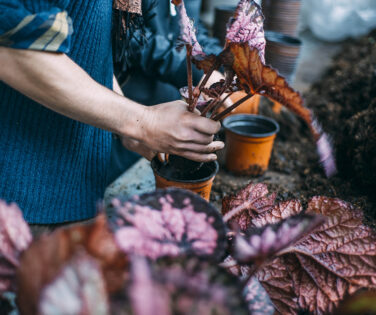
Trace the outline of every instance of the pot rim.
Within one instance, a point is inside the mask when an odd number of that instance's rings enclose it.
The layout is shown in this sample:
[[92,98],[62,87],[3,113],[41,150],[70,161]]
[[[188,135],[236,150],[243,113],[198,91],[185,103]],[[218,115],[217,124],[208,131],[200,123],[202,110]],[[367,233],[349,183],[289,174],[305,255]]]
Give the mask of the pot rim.
[[156,155],[151,161],[151,167],[154,173],[163,178],[169,181],[183,183],[202,183],[207,181],[215,177],[219,170],[219,164],[217,160],[209,162],[204,162],[207,163],[214,163],[215,168],[214,169],[211,173],[210,175],[200,179],[192,180],[178,180],[171,178],[167,178],[161,174],[157,168],[157,160],[159,163],[159,161]]
[[291,46],[298,47],[302,45],[302,41],[297,37],[281,33],[282,32],[270,31],[265,31],[265,38],[267,41],[285,45],[287,46]]
[[[235,114],[227,117],[223,120],[223,125],[224,129],[232,132],[232,133],[246,137],[253,138],[263,138],[267,137],[272,136],[278,133],[280,129],[279,124],[273,119],[265,116],[252,114]],[[274,126],[274,130],[270,131],[271,132],[257,133],[251,133],[253,132],[248,133],[240,131],[236,131],[231,128],[230,124],[234,122],[235,121],[253,121],[253,122],[257,121],[261,122],[261,121],[270,123]]]

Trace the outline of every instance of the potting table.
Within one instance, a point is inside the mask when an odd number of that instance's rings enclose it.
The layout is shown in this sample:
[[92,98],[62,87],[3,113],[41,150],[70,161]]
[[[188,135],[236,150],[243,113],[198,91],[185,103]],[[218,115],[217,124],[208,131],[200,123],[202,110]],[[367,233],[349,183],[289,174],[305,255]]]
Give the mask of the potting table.
[[105,203],[107,206],[113,197],[118,196],[129,197],[133,195],[140,194],[153,191],[155,188],[155,181],[154,177],[153,172],[150,166],[150,162],[143,158],[135,164],[129,169],[125,172],[112,183],[107,187],[104,197]]

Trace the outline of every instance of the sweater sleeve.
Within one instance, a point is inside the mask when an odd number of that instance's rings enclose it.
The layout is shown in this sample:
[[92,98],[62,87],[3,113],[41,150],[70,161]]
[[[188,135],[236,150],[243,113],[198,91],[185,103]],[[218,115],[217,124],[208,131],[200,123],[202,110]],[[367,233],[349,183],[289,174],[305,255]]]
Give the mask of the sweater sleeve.
[[69,1],[67,0],[44,1],[49,4],[44,7],[47,9],[40,12],[33,12],[26,7],[21,0],[2,0],[0,3],[0,46],[4,46],[19,49],[27,49],[65,53],[69,52],[71,39],[71,35],[73,31],[72,22],[65,9]]

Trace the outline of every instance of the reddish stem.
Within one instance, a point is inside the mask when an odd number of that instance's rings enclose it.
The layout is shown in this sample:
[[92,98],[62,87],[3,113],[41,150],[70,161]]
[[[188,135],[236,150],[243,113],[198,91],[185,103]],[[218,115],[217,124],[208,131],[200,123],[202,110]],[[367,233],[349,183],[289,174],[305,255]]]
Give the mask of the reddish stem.
[[221,102],[217,103],[215,107],[213,108],[212,113],[210,117],[211,120],[215,115],[216,114],[216,110],[220,108],[222,105],[234,92],[230,92],[226,97],[221,100]]
[[212,66],[209,70],[205,75],[204,79],[201,82],[199,86],[196,86],[194,90],[193,109],[196,107],[197,103],[198,100],[201,94],[203,87],[205,86],[209,79],[215,69],[219,66],[218,61],[215,61]]
[[213,99],[206,107],[202,112],[201,115],[202,117],[206,117],[206,114],[217,104],[218,100],[219,99]]
[[188,45],[186,45],[187,54],[186,55],[187,70],[188,90],[188,103],[189,105],[188,110],[191,112],[193,112],[195,106],[193,104],[193,92],[192,73],[192,66],[191,59],[192,51],[192,47]]
[[232,105],[212,118],[213,120],[217,121],[219,120],[225,116],[229,113],[234,109],[251,97],[255,94],[248,94],[242,98]]

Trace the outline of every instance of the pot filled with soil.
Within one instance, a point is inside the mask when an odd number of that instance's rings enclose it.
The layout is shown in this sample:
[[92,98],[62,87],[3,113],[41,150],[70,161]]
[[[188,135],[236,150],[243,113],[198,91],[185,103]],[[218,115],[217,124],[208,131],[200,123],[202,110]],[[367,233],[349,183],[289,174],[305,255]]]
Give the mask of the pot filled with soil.
[[279,124],[273,119],[258,115],[246,114],[239,114],[237,115],[232,115],[224,119],[223,124],[226,134],[226,151],[225,160],[226,168],[235,174],[244,175],[258,176],[262,174],[267,170],[272,150],[275,137],[279,130]]
[[156,184],[156,188],[160,188],[175,187],[189,190],[198,194],[203,198],[209,201],[211,189],[214,178],[218,171],[219,167],[218,162],[215,161],[204,163],[195,162],[178,156],[170,155],[168,161],[160,161],[157,156],[150,162],[154,173]]

